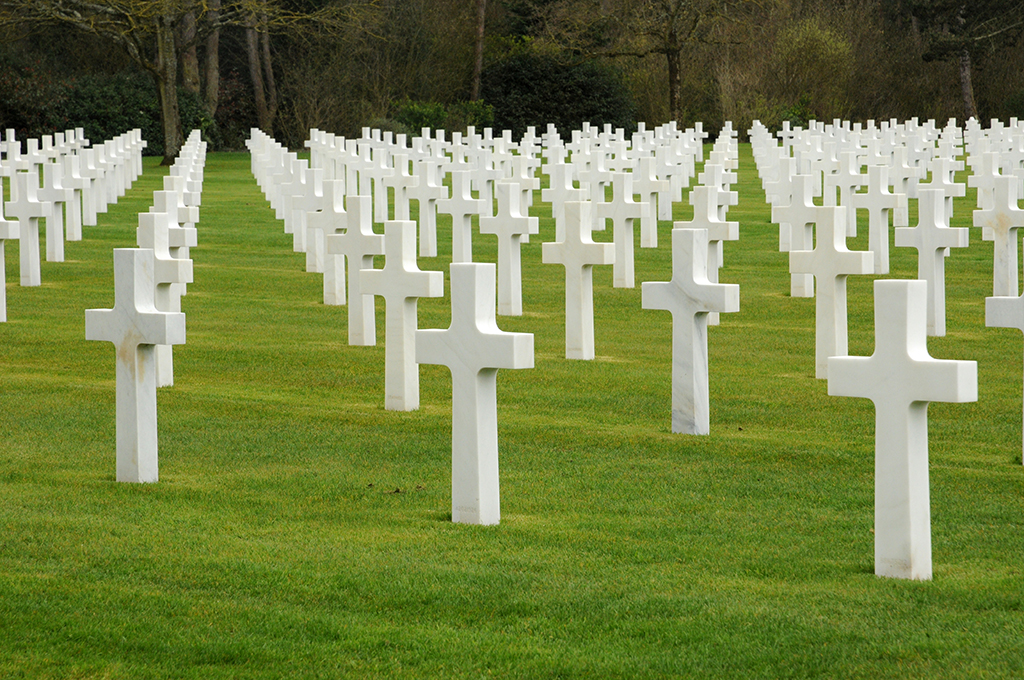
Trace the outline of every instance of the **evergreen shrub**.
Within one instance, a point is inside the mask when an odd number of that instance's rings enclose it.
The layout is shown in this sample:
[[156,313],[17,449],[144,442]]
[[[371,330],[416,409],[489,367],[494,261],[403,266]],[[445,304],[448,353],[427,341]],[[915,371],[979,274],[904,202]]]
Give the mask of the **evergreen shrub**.
[[636,127],[636,105],[618,71],[611,66],[592,61],[577,63],[566,55],[523,51],[511,55],[487,67],[481,77],[481,92],[484,100],[494,107],[494,127],[501,129],[511,129],[515,138],[519,138],[529,126],[536,126],[539,134],[551,122],[564,133],[581,127],[585,121],[600,126],[606,124],[632,132]]

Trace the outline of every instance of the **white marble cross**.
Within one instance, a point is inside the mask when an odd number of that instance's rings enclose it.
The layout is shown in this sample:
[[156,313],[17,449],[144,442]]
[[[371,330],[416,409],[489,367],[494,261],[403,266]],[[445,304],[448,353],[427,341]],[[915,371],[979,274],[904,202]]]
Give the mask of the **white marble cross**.
[[90,309],[85,312],[86,339],[113,342],[116,350],[116,480],[122,482],[157,482],[158,474],[155,344],[183,344],[185,340],[185,314],[160,312],[154,307],[154,253],[148,249],[114,249],[115,301],[113,309]]
[[[0,209],[0,322],[6,322],[7,318],[6,313],[6,283],[5,264],[4,243],[8,240],[16,240],[19,238],[20,228],[19,222],[15,221],[10,221],[4,218]],[[0,195],[2,195],[2,183],[0,183]]]
[[563,239],[555,242],[544,243],[542,247],[542,263],[563,264],[565,269],[566,291],[565,311],[566,319],[566,358],[589,360],[595,357],[592,272],[593,265],[609,265],[614,261],[614,245],[610,243],[595,243],[591,237],[593,220],[591,215],[592,203],[575,201],[564,203],[565,220]]
[[918,250],[918,278],[928,282],[928,304],[927,313],[928,335],[945,336],[945,300],[944,261],[950,247],[968,247],[968,228],[950,228],[948,224],[949,218],[945,211],[947,206],[945,193],[939,189],[929,189],[922,185],[919,189],[918,207],[919,223],[917,227],[903,227],[895,229],[895,245],[899,247],[912,247]]
[[79,171],[81,177],[88,182],[88,188],[83,191],[83,226],[97,226],[98,213],[106,212],[107,207],[106,198],[106,180],[104,170],[96,164],[96,149],[86,148],[81,150]]
[[[780,252],[802,251],[812,249],[814,241],[814,226],[823,215],[828,216],[830,208],[819,206],[813,203],[814,187],[814,179],[810,175],[796,174],[791,177],[789,188],[790,194],[790,204],[785,206],[773,205],[771,221],[779,224]],[[814,278],[811,274],[791,272],[791,297],[814,297]]]
[[[987,327],[1014,328],[1024,332],[1024,296],[1011,295],[1013,296],[995,296],[986,298],[986,311],[985,322]],[[1024,452],[1024,438],[1022,438],[1022,452]]]
[[523,235],[538,232],[538,218],[527,216],[522,213],[520,204],[521,192],[517,183],[500,180],[495,183],[495,191],[497,202],[497,214],[493,216],[482,215],[479,219],[479,229],[481,234],[492,234],[498,237],[498,314],[516,316],[522,315],[522,293],[520,251],[520,239]]
[[989,201],[990,205],[973,211],[973,223],[975,227],[983,227],[983,239],[993,241],[993,296],[1016,296],[1018,289],[1018,237],[1016,230],[1024,227],[1024,210],[1019,209],[1019,177],[997,175],[992,178]]
[[565,237],[565,204],[570,201],[582,201],[586,199],[587,192],[582,189],[575,188],[573,184],[573,165],[560,162],[551,161],[543,167],[543,172],[549,176],[549,187],[541,190],[541,199],[551,204],[552,217],[555,221],[556,232],[555,241],[563,241]]
[[[137,243],[140,248],[153,250],[154,256],[153,282],[154,286],[154,306],[158,312],[181,312],[180,300],[183,284],[191,283],[193,279],[193,264],[190,258],[180,259],[172,256],[170,250],[170,230],[168,226],[169,221],[163,213],[138,213]],[[173,385],[173,358],[171,344],[161,344],[156,345],[157,387]]]
[[20,227],[19,250],[20,274],[20,286],[41,286],[41,265],[39,243],[39,218],[50,218],[53,208],[51,203],[39,201],[36,194],[39,184],[38,173],[16,172],[12,178],[12,189],[10,193],[14,198],[6,203],[6,217],[18,219]]
[[928,466],[927,405],[931,401],[962,403],[977,401],[977,363],[972,361],[934,360],[927,351],[925,303],[928,283],[917,280],[875,280],[875,351],[871,357],[831,357],[828,363],[828,394],[835,396],[871,398],[875,406],[875,509],[874,530],[876,575],[904,579],[929,580],[932,576]]
[[344,233],[328,235],[326,241],[328,252],[337,255],[343,255],[347,261],[348,275],[347,299],[348,303],[348,340],[350,345],[361,345],[372,346],[376,344],[374,298],[362,290],[362,269],[373,269],[373,256],[384,254],[384,237],[373,232],[372,226],[372,199],[368,196],[349,196],[347,200],[348,226]]
[[[345,228],[347,223],[344,202],[345,189],[343,180],[324,180],[321,184],[321,191],[315,210],[307,211],[303,220],[299,220],[299,225],[305,223],[306,235],[306,271],[311,272],[320,272],[324,274],[325,304],[341,304],[334,302],[326,302],[329,288],[335,288],[340,283],[335,277],[334,263],[327,261],[336,259],[326,251],[326,236],[337,233]],[[333,286],[328,287],[328,279],[332,279]]]
[[[641,220],[651,207],[648,203],[638,203],[633,200],[632,175],[625,173],[611,173],[611,181],[613,188],[613,197],[611,201],[594,203],[594,215],[599,226],[594,228],[602,231],[606,219],[611,220],[613,225],[613,239],[615,247],[615,257],[613,265],[613,287],[635,288],[634,271],[634,221]],[[603,197],[603,187],[600,192]]]
[[856,216],[856,209],[864,209],[868,211],[869,223],[869,249],[874,255],[874,274],[889,274],[889,215],[898,210],[907,210],[907,198],[905,194],[889,192],[888,168],[884,166],[868,166],[867,187],[866,193],[850,193],[849,200]]
[[[860,159],[855,151],[843,151],[839,153],[840,165],[838,173],[825,176],[824,205],[830,207],[838,205],[844,207],[847,213],[847,236],[854,237],[857,229],[855,209],[850,201],[850,196],[860,187],[864,186],[865,176],[860,173]],[[839,188],[839,201],[836,203],[836,188]]]
[[918,182],[918,196],[920,200],[920,192],[927,189],[942,190],[945,197],[945,212],[947,221],[952,218],[954,205],[953,198],[958,197],[965,197],[967,185],[955,182],[955,173],[963,168],[963,162],[944,157],[936,157],[931,160],[931,179],[929,183]]
[[707,336],[707,312],[734,312],[739,310],[739,285],[711,283],[708,278],[708,247],[707,232],[702,229],[684,229],[674,228],[672,232],[673,277],[669,282],[646,282],[642,284],[642,308],[664,310],[672,312],[673,324],[672,381],[672,432],[703,435],[709,433],[709,402]]
[[64,247],[65,234],[64,225],[64,208],[66,204],[70,204],[74,197],[74,189],[64,188],[62,183],[63,167],[56,163],[43,163],[43,184],[37,191],[37,198],[42,202],[49,202],[52,206],[51,214],[46,217],[46,259],[50,262],[64,262],[65,258]]
[[82,240],[83,211],[83,205],[90,183],[89,179],[81,177],[80,170],[81,156],[69,154],[60,159],[63,166],[62,184],[73,191],[72,200],[66,205],[66,239],[75,242]]
[[394,154],[393,159],[394,168],[392,174],[384,176],[384,191],[387,192],[388,188],[393,189],[393,211],[395,220],[406,221],[410,219],[410,192],[419,186],[421,179],[412,173],[408,154]]
[[490,214],[490,207],[484,199],[472,197],[471,181],[472,173],[465,170],[451,171],[451,198],[440,199],[437,203],[437,209],[439,213],[452,215],[452,262],[472,262],[472,215]]
[[443,184],[443,175],[442,164],[436,159],[429,158],[416,160],[417,175],[420,183],[408,190],[409,198],[418,202],[419,246],[419,256],[424,257],[437,257],[437,239],[436,218],[438,210],[438,201],[448,199],[448,190]]
[[382,223],[388,219],[388,191],[385,183],[387,178],[394,174],[395,168],[389,164],[389,154],[386,149],[379,147],[371,150],[372,162],[366,172],[372,182],[373,190],[373,216],[372,221],[376,223]]
[[534,364],[533,334],[503,332],[497,327],[495,319],[495,265],[488,263],[452,263],[451,268],[452,323],[448,329],[416,330],[416,359],[418,363],[446,365],[452,374],[452,522],[493,525],[500,522],[496,388],[497,369],[502,368],[519,369],[532,368]]
[[[706,274],[710,283],[717,283],[719,278],[719,270],[722,266],[723,242],[739,240],[739,223],[722,221],[718,197],[723,191],[716,186],[697,185],[690,191],[689,200],[694,210],[693,220],[689,222],[680,221],[673,223],[673,228],[701,229],[706,231],[709,248],[706,267]],[[718,312],[711,309],[707,319],[707,325],[717,325],[719,321]]]
[[846,246],[846,209],[841,206],[822,208],[817,225],[817,235],[813,251],[790,251],[790,272],[813,274],[816,284],[816,331],[815,370],[816,378],[822,379],[827,378],[828,358],[834,356],[845,356],[848,351],[848,335],[846,289],[847,275],[872,274],[872,252],[849,251]]
[[363,270],[361,274],[362,292],[369,296],[378,295],[385,299],[385,410],[411,411],[419,408],[419,368],[416,362],[415,344],[417,325],[417,300],[421,297],[440,297],[443,293],[443,273],[435,271],[420,271],[416,261],[416,223],[412,221],[390,221],[385,223],[385,264],[383,269]]
[[656,170],[656,159],[652,157],[643,157],[638,159],[636,169],[633,173],[633,191],[642,197],[640,203],[645,203],[649,206],[647,212],[641,217],[640,230],[640,246],[646,248],[658,248],[658,214],[657,205],[659,194],[667,193],[671,189],[669,181],[659,179]]

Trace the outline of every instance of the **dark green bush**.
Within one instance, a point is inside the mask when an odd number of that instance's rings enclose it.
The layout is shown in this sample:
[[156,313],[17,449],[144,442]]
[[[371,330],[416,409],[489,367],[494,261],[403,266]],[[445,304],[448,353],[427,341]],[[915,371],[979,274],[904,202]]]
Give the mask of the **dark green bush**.
[[[155,82],[149,75],[141,73],[123,73],[112,76],[100,75],[83,77],[77,83],[68,108],[70,120],[75,123],[69,127],[83,127],[88,139],[95,142],[109,139],[131,129],[139,128],[148,144],[146,153],[150,155],[164,155],[164,141]],[[183,133],[186,137],[192,129],[200,129],[212,150],[219,148],[220,137],[216,122],[207,115],[198,96],[179,88],[179,108]]]
[[621,127],[630,132],[636,129],[636,106],[618,71],[612,67],[593,61],[575,63],[564,56],[543,54],[527,51],[517,53],[489,66],[482,75],[481,90],[484,100],[494,107],[494,127],[512,130],[515,138],[522,135],[528,126],[536,126],[539,133],[551,122],[567,137],[569,131],[580,128],[585,121],[597,125],[611,124],[615,128]]
[[[74,128],[82,128],[89,141],[97,143],[110,139],[134,128],[141,129],[143,138],[149,143],[145,153],[152,155],[163,155],[163,135],[155,83],[149,74],[129,71],[120,73],[65,77],[43,60],[30,60],[25,56],[5,52],[0,55],[0,129],[15,129],[18,139],[36,138]],[[179,89],[179,107],[183,132],[186,136],[193,129],[199,129],[212,150],[221,147],[221,138],[216,121],[207,115],[198,95]]]
[[494,108],[482,101],[469,101],[455,103],[447,106],[434,102],[417,102],[407,101],[399,105],[394,121],[402,126],[410,134],[418,135],[424,127],[434,130],[441,129],[448,131],[465,131],[466,127],[472,125],[480,129],[494,125]]
[[448,113],[443,105],[435,102],[419,102],[407,101],[399,105],[395,120],[411,130],[415,130],[417,135],[422,128],[440,129],[444,127]]
[[18,139],[37,137],[71,127],[67,109],[72,97],[76,80],[62,75],[44,60],[5,50],[0,55],[0,129],[15,129]]

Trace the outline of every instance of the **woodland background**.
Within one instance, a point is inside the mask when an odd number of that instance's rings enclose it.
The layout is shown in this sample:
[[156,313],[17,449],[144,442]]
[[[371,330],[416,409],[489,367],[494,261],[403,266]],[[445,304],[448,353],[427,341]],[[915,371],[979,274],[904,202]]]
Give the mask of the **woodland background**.
[[173,157],[177,152],[171,103],[177,107],[178,129],[201,129],[214,149],[240,149],[251,127],[260,127],[290,147],[300,147],[313,127],[354,138],[364,125],[417,134],[422,126],[459,130],[470,124],[523,131],[527,125],[556,124],[564,132],[586,121],[634,130],[638,120],[653,126],[675,118],[684,127],[701,120],[712,131],[729,119],[743,132],[755,117],[774,129],[786,121],[911,118],[1024,118],[1024,3],[1015,1],[887,0],[385,0],[0,0],[0,128],[14,128],[21,140],[80,125],[91,139],[104,139],[140,126],[152,153]]

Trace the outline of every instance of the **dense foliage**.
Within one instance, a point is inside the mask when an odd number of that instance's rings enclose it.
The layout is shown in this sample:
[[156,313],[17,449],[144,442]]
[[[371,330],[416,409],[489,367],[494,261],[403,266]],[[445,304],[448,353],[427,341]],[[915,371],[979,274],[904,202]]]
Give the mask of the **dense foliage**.
[[590,61],[578,63],[556,56],[533,52],[522,52],[492,65],[484,71],[481,85],[483,98],[495,107],[495,125],[501,129],[512,129],[514,138],[520,137],[528,126],[536,126],[539,133],[549,123],[564,131],[579,129],[584,122],[600,125],[608,124],[631,131],[636,129],[636,106],[618,71],[609,66]]
[[[701,120],[709,130],[730,119],[743,132],[756,117],[771,127],[812,119],[964,118],[970,98],[980,120],[1024,115],[1024,19],[1018,0],[963,3],[952,0],[859,0],[839,3],[813,0],[487,0],[482,40],[475,0],[319,0],[253,0],[305,12],[336,5],[351,8],[352,21],[327,25],[280,26],[260,35],[260,50],[250,50],[252,31],[242,24],[221,27],[219,53],[206,43],[208,17],[199,16],[200,37],[178,56],[202,82],[181,80],[184,112],[211,111],[198,121],[217,148],[239,149],[251,126],[260,125],[288,146],[300,147],[313,127],[351,137],[369,124],[407,133],[427,127],[455,130],[488,124],[520,130],[530,124],[573,127],[585,120],[630,128],[639,120],[653,126],[674,118],[685,126]],[[1,36],[3,72],[0,76],[0,127],[17,129],[22,138],[72,125],[69,108],[75,101],[94,102],[101,91],[132,106],[105,119],[125,123],[135,115],[154,115],[144,71],[113,43],[66,28],[43,27],[30,33],[10,24]],[[476,47],[483,49],[481,103],[472,101]],[[209,63],[219,69],[219,97],[209,95]],[[139,84],[140,92],[119,92],[114,73]]]

